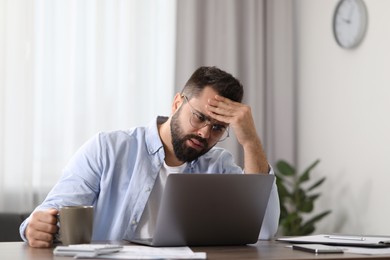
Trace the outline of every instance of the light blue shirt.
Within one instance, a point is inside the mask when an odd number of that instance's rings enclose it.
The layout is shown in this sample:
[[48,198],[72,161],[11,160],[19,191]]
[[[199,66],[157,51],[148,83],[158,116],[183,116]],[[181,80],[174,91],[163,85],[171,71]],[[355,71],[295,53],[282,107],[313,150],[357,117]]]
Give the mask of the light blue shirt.
[[[79,205],[93,205],[95,210],[94,215],[93,240],[130,240],[135,234],[136,229],[165,157],[163,146],[158,133],[157,125],[163,122],[167,118],[159,117],[148,126],[134,128],[127,131],[117,131],[97,134],[78,150],[64,170],[63,175],[47,196],[43,203],[37,207],[34,211],[64,206]],[[188,164],[184,171],[186,173],[243,173],[242,169],[234,163],[232,155],[225,149],[214,147],[207,153]],[[270,197],[260,234],[260,239],[269,239],[277,232],[280,210],[277,189],[275,183]],[[27,241],[24,234],[29,218],[20,225],[20,233],[23,240]]]

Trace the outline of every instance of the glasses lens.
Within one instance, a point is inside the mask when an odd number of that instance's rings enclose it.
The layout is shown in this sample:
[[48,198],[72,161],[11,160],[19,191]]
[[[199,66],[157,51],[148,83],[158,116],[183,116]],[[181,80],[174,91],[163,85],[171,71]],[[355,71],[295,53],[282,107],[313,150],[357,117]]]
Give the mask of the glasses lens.
[[[195,113],[194,112],[190,118],[190,123],[194,128],[199,129],[204,127],[209,124],[208,120],[207,120],[203,117],[202,116]],[[224,128],[223,130],[218,127],[219,130],[211,130],[211,134],[213,138],[214,139],[218,139],[218,142],[222,142],[223,141],[229,137],[229,131],[228,127]]]
[[229,137],[229,130],[227,127],[219,138],[219,141],[217,142],[221,142],[223,141]]
[[202,116],[195,113],[192,113],[192,115],[190,119],[190,121],[191,125],[195,128],[202,128],[207,125],[207,120],[203,117]]
[[[195,113],[192,109],[192,106],[191,109],[192,114],[189,121],[193,128],[200,129],[212,123],[204,116],[200,114]],[[213,125],[211,132],[211,136],[215,139],[218,139],[218,142],[224,141],[225,139],[229,137],[229,132],[228,127],[227,127],[222,130],[221,127],[214,127],[217,125]],[[185,96],[185,99],[191,107],[189,103],[187,98]]]

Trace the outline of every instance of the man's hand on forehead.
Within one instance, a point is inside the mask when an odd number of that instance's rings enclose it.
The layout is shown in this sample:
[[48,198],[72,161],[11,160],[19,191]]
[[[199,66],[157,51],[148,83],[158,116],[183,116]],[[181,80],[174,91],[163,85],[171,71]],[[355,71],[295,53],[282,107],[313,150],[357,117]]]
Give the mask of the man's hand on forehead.
[[237,110],[240,107],[241,103],[235,102],[229,99],[222,96],[216,95],[212,99],[208,99],[208,104],[206,105],[206,109],[208,112],[209,116],[215,120],[228,124],[232,123],[232,120],[235,115],[237,115]]
[[218,121],[228,124],[233,130],[239,143],[242,145],[246,145],[258,139],[257,133],[250,106],[245,104],[233,101],[227,98],[223,97],[219,95],[216,95],[212,98],[208,99],[208,104],[206,105],[206,109],[210,117]]

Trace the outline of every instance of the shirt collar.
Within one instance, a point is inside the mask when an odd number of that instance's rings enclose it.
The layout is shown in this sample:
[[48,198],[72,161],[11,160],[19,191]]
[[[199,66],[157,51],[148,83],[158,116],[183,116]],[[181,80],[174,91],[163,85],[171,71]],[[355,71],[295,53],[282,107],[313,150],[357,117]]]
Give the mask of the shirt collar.
[[146,138],[146,144],[148,151],[150,154],[154,154],[160,150],[163,146],[158,130],[158,125],[163,123],[167,121],[168,117],[160,116],[156,118],[147,126],[145,140]]

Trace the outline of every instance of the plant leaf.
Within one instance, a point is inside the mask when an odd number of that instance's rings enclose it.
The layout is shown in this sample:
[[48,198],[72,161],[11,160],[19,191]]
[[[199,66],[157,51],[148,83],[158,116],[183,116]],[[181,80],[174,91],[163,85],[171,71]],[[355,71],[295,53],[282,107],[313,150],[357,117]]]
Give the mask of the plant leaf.
[[309,213],[314,209],[314,205],[313,200],[309,199],[306,200],[300,203],[299,208],[298,206],[298,210],[305,213]]
[[308,191],[310,191],[314,189],[319,186],[325,181],[326,177],[324,177],[318,181],[308,188]]
[[302,176],[308,175],[306,176],[308,176],[311,171],[320,161],[318,158],[316,161],[315,161],[307,168],[306,169],[303,173]]
[[298,179],[298,183],[302,183],[308,181],[310,178],[310,171],[307,171],[301,175]]
[[302,222],[302,217],[300,216],[295,212],[290,214],[287,217],[281,221],[281,224],[283,228],[285,236],[286,235],[293,235],[299,232],[300,227]]
[[298,182],[301,183],[308,181],[310,178],[310,173],[313,168],[321,161],[317,159],[317,160],[310,165],[302,174],[298,179]]
[[287,218],[288,214],[289,214],[285,206],[281,203],[280,204],[280,217],[279,221],[280,223],[283,219]]
[[306,200],[307,200],[307,197],[305,191],[301,188],[298,187],[293,193],[292,195],[293,197],[294,202],[299,209],[300,205],[301,204]]
[[314,161],[301,175],[298,175],[295,168],[285,161],[281,160],[276,163],[278,171],[276,171],[276,184],[278,189],[280,206],[281,209],[279,227],[281,232],[286,236],[301,235],[307,235],[315,231],[315,223],[323,218],[331,212],[330,210],[316,215],[305,222],[302,220],[304,215],[313,211],[315,201],[320,197],[321,193],[310,194],[310,192],[319,186],[325,181],[325,177],[319,180],[314,182],[314,184],[302,185],[302,183],[310,180],[310,174],[312,170],[319,162],[319,160]]
[[309,195],[309,199],[314,202],[318,197],[319,199],[320,194],[315,194],[310,196]]
[[320,194],[315,194],[313,195],[312,195],[305,197],[305,199],[301,201],[299,205],[298,210],[305,213],[310,213],[314,208],[314,201],[319,198]]
[[294,167],[293,167],[287,162],[283,160],[279,160],[276,164],[276,166],[280,174],[287,176],[294,176],[296,173],[296,171]]
[[314,225],[314,223],[320,220],[326,216],[327,215],[331,213],[331,210],[327,210],[327,211],[321,213],[317,215],[316,215],[304,223],[303,226],[308,225]]
[[278,190],[279,197],[282,199],[285,197],[291,197],[291,195],[287,188],[284,184],[282,180],[283,179],[280,179],[277,175],[276,179],[276,183]]
[[299,178],[298,181],[300,183],[308,181],[310,178],[310,173],[313,168],[317,166],[316,165],[321,161],[317,159],[316,161],[315,161],[308,167],[306,169]]
[[305,225],[301,227],[299,231],[300,232],[296,234],[299,236],[308,235],[314,232],[315,230],[315,226],[313,225]]

